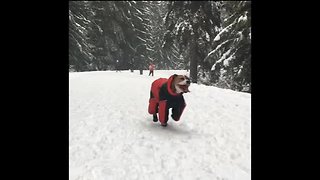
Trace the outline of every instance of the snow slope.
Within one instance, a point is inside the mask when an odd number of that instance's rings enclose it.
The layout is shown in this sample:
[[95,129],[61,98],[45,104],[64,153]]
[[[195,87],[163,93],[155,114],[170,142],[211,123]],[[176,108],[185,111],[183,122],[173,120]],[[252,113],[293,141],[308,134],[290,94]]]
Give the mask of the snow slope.
[[150,88],[152,81],[160,77],[167,78],[174,73],[186,74],[186,71],[164,71],[156,70],[154,77],[148,76],[148,71],[144,71],[144,75],[139,75],[138,70],[133,73],[126,71],[118,72],[112,71],[69,73],[69,180],[148,180],[152,179],[159,180],[247,180],[251,179],[251,94],[195,84],[191,84],[190,89],[191,93],[183,94],[187,104],[179,122],[173,121],[169,115],[168,127],[163,127],[152,121],[152,116],[147,113]]

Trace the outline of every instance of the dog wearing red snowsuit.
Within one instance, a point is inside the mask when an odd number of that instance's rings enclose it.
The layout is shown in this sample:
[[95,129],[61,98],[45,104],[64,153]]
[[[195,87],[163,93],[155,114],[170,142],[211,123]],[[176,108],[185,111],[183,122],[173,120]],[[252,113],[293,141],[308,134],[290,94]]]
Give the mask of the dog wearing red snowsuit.
[[[154,81],[151,86],[150,96],[148,110],[149,114],[153,114],[153,121],[156,122],[159,120],[162,126],[166,126],[168,121],[169,109],[172,108],[172,112],[171,116],[173,120],[178,122],[186,105],[183,94],[189,92],[190,80],[188,76],[175,74],[171,76],[170,75],[169,79],[164,78],[160,78]],[[159,117],[160,118],[156,117],[158,112]]]

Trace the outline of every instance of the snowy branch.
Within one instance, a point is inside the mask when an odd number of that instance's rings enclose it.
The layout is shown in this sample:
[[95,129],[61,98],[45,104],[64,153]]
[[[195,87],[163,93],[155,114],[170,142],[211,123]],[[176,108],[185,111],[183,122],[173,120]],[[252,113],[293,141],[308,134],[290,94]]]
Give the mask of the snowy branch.
[[232,40],[233,40],[235,39],[230,39],[228,40],[227,40],[217,46],[214,50],[209,53],[208,54],[203,61],[206,62],[204,61],[208,61],[207,60],[211,54],[215,53],[218,49],[220,49],[223,45]]
[[219,41],[220,40],[220,36],[224,33],[229,31],[228,30],[236,23],[236,20],[233,20],[235,21],[223,29],[215,36],[214,41]]
[[[227,55],[229,55],[231,51],[231,49],[228,50],[228,51],[223,54],[219,60],[215,62],[211,69],[212,71],[216,69],[215,68],[216,64],[220,63],[224,60],[227,60],[228,61],[232,59],[234,56],[232,56],[236,53],[234,53],[231,55],[226,59]],[[227,67],[228,63],[229,62],[226,62],[225,66],[226,65]]]

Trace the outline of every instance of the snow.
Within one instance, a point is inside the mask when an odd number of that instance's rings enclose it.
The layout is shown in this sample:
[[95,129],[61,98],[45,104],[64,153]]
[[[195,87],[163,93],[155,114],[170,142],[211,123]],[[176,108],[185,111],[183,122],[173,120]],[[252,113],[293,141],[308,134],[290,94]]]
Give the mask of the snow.
[[150,34],[146,32],[136,28],[136,30],[143,34]]
[[236,39],[238,40],[242,40],[243,38],[243,36],[242,31],[240,31],[236,34],[240,37],[238,38]]
[[143,19],[141,17],[137,16],[134,17],[136,17],[141,21],[143,22]]
[[147,47],[146,50],[151,51],[156,51],[153,49],[151,49]]
[[234,53],[226,59],[226,57],[230,54],[231,50],[230,48],[229,50],[222,55],[219,60],[217,60],[214,64],[211,69],[212,71],[216,69],[215,68],[216,64],[221,63],[223,61],[224,66],[228,66],[229,65],[229,61],[235,58],[234,57],[233,55],[236,53]]
[[137,38],[144,42],[145,42],[147,41],[142,38],[138,36],[136,36]]
[[217,35],[216,36],[214,39],[214,41],[219,41],[220,39],[220,33]]
[[95,23],[98,28],[100,33],[104,32],[103,31],[103,30],[100,26]]
[[232,55],[230,56],[223,61],[223,65],[226,67],[229,66],[229,62],[233,59],[236,58]]
[[76,25],[77,29],[81,34],[86,34],[84,33],[85,29],[84,27],[83,27],[74,20],[74,16],[77,16],[69,13],[69,20],[70,20]]
[[205,36],[206,34],[206,39],[209,43],[210,41],[210,37],[208,33],[206,32]]
[[181,74],[187,74],[186,70],[155,70],[155,77],[148,76],[148,71],[144,71],[143,75],[139,75],[139,71],[134,72],[124,71],[69,72],[69,180],[86,180],[141,179],[145,180],[150,179],[160,180],[164,179],[185,180],[199,179],[204,180],[251,180],[251,94],[191,83],[190,92],[184,95],[187,105],[178,123],[169,118],[168,127],[163,127],[152,121],[152,116],[147,113],[150,86],[152,82],[159,77],[167,78],[174,73]]
[[244,16],[242,15],[239,17],[238,22],[243,21],[247,21],[247,12]]
[[181,25],[185,23],[184,22],[180,22],[180,23],[175,25],[176,29],[176,31],[178,31]]
[[228,32],[231,27],[237,22],[235,21],[229,25],[221,30],[216,36],[214,39],[214,41],[219,41],[220,39],[220,35],[221,35],[226,32]]
[[241,66],[240,65],[239,70],[237,74],[238,75],[240,75],[242,71],[243,66]]
[[137,8],[135,8],[137,12],[141,15],[143,15],[143,13]]
[[214,53],[219,49],[223,46],[221,45],[223,45],[229,41],[231,40],[228,40],[218,45],[215,49],[208,53],[204,60],[204,62],[208,59],[210,55]]
[[212,66],[211,71],[213,71],[215,70],[216,63]]

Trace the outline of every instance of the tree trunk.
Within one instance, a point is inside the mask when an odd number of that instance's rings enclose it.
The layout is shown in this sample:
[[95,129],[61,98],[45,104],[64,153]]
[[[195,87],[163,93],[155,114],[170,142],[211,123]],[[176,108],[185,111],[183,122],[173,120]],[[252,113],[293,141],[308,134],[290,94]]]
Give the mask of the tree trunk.
[[196,42],[193,37],[190,43],[191,43],[190,46],[190,57],[189,55],[190,59],[190,78],[192,83],[197,83],[197,68],[198,64],[197,49]]

